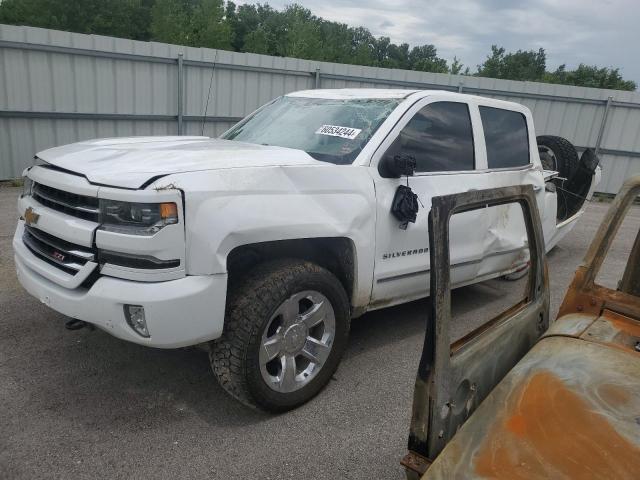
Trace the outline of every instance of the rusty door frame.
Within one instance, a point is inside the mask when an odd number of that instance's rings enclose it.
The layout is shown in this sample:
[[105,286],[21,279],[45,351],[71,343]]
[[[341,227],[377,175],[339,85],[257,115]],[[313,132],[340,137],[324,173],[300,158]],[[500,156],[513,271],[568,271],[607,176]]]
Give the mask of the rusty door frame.
[[[428,219],[431,268],[430,275],[431,285],[430,308],[424,342],[415,384],[409,440],[409,453],[402,462],[409,472],[422,473],[428,464],[440,452],[462,424],[495,386],[535,343],[549,325],[549,295],[543,234],[535,196],[531,185],[519,185],[434,197]],[[531,264],[525,299],[454,343],[450,343],[451,300],[449,230],[451,216],[461,212],[514,203],[520,204],[523,212],[531,256]]]
[[591,243],[582,263],[579,267],[561,305],[558,318],[568,314],[577,312],[584,313],[600,314],[606,307],[623,314],[627,313],[636,317],[640,311],[640,299],[637,295],[637,290],[640,286],[640,241],[640,231],[636,239],[618,290],[614,290],[598,285],[596,279],[601,267],[621,225],[636,197],[640,196],[640,176],[630,178],[626,181],[609,208],[594,238]]

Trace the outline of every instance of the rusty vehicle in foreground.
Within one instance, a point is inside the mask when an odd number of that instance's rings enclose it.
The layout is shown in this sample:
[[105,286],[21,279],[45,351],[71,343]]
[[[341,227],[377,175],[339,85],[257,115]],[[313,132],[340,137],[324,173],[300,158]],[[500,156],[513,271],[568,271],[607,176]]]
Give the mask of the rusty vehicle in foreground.
[[[429,238],[431,247],[431,311],[416,380],[408,453],[401,461],[409,479],[456,478],[640,478],[640,234],[637,214],[632,218],[634,241],[627,255],[616,253],[620,274],[618,285],[606,288],[599,281],[603,263],[634,200],[640,195],[640,176],[627,181],[609,209],[566,294],[556,321],[549,323],[549,287],[537,209],[530,186],[521,186],[479,191],[434,198],[429,219]],[[531,264],[524,299],[455,342],[451,342],[452,313],[449,256],[449,222],[455,213],[511,203],[521,205],[528,237]]]

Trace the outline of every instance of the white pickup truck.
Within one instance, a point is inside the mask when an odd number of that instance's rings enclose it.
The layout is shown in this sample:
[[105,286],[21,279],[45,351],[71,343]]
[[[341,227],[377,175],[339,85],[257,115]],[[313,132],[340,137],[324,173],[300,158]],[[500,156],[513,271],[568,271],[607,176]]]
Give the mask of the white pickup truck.
[[[429,295],[427,215],[432,196],[518,184],[533,184],[542,217],[547,252],[571,228],[581,213],[583,198],[591,195],[600,175],[597,159],[590,150],[579,159],[571,144],[558,137],[536,137],[530,110],[518,104],[450,92],[371,89],[301,91],[280,97],[254,112],[217,139],[202,137],[137,137],[85,141],[40,152],[34,165],[25,171],[24,191],[19,200],[19,220],[13,243],[18,279],[28,292],[47,305],[81,324],[89,323],[121,339],[152,347],[175,348],[209,342],[212,370],[222,386],[238,400],[272,411],[284,411],[307,401],[325,385],[337,367],[347,343],[350,319],[372,310],[421,298]],[[451,247],[452,285],[459,286],[510,274],[526,268],[525,233],[506,206],[455,216],[451,232],[464,232]]]

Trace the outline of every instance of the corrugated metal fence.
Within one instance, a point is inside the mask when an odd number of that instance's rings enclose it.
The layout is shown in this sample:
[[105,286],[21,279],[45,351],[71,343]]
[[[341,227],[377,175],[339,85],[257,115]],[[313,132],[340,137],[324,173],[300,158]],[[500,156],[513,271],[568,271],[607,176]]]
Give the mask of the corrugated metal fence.
[[[640,173],[640,93],[619,91],[357,66],[137,41],[35,28],[0,25],[0,179],[17,178],[39,150],[88,138],[138,135],[201,134],[216,136],[263,103],[290,91],[316,88],[385,87],[453,90],[519,102],[532,109],[538,134],[556,134],[567,138],[580,147],[598,147],[603,163],[604,178],[599,191],[614,193],[626,177]],[[205,118],[203,109],[210,89],[211,95]]]

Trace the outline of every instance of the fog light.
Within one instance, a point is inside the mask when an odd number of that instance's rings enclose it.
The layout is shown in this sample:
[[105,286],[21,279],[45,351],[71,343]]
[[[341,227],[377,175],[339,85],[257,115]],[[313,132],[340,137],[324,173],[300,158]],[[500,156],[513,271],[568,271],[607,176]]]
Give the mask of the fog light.
[[144,308],[143,306],[135,305],[124,305],[125,316],[128,324],[140,335],[147,338],[150,337],[147,327],[146,322]]

